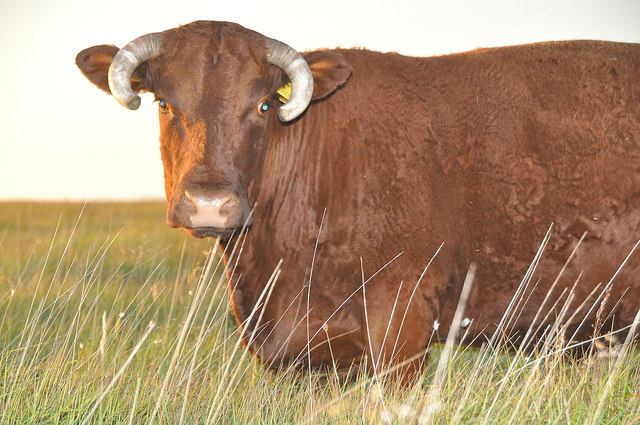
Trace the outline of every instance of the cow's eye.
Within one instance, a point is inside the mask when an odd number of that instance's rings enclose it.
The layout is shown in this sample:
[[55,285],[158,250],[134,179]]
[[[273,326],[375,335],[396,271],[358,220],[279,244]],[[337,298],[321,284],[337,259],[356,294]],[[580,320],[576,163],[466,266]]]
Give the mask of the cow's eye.
[[169,107],[167,102],[163,99],[157,99],[158,106],[161,113],[165,113],[169,112]]
[[266,113],[271,107],[270,103],[267,101],[262,101],[258,106],[258,112],[262,114]]

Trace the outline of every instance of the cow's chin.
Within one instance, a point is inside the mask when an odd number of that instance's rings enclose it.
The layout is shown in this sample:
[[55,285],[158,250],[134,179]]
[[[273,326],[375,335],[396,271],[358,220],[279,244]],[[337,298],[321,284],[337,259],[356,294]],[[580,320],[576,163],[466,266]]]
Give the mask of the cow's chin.
[[222,240],[229,240],[233,236],[238,234],[242,232],[242,229],[237,229],[233,228],[229,229],[212,227],[194,227],[192,228],[184,228],[185,231],[191,236],[198,238],[204,238],[208,237],[215,238],[219,238]]

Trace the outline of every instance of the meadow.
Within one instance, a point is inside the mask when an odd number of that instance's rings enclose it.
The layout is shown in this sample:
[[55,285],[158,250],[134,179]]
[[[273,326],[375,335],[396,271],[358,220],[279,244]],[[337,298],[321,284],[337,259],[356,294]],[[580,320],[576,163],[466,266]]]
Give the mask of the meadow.
[[558,328],[547,333],[548,338],[526,352],[508,350],[499,339],[478,349],[452,345],[431,347],[430,360],[417,384],[407,387],[384,376],[359,375],[354,381],[342,383],[330,376],[303,376],[284,366],[279,372],[268,371],[244,349],[227,298],[226,280],[217,246],[214,240],[197,240],[164,225],[165,204],[158,202],[116,203],[44,203],[0,202],[0,424],[296,424],[425,423],[532,424],[640,424],[640,352],[636,346],[617,347],[607,356],[594,354],[586,359],[563,355],[564,344]]

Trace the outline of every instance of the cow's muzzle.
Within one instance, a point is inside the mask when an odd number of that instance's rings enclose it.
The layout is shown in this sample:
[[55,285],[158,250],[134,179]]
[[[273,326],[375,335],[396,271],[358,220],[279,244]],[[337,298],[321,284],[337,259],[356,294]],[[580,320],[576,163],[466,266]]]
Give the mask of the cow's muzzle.
[[[234,234],[239,234],[243,229],[247,229],[251,223],[250,210],[246,198],[232,191],[204,191],[186,190],[177,206],[176,204],[174,214],[168,213],[168,224],[173,227],[183,227],[190,235],[201,238],[206,237],[219,237],[226,240]],[[171,220],[172,216],[176,220]]]

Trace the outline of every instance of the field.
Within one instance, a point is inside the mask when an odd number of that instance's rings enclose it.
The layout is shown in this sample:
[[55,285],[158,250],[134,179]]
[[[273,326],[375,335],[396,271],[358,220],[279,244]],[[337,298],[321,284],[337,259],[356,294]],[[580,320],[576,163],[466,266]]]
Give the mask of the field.
[[506,424],[575,423],[640,424],[640,353],[637,348],[614,351],[612,355],[575,359],[558,352],[559,338],[547,340],[534,351],[525,353],[506,351],[499,343],[479,349],[434,347],[423,377],[409,389],[383,376],[360,375],[355,381],[341,384],[331,377],[300,376],[285,368],[278,373],[268,372],[243,349],[227,300],[226,281],[214,241],[192,239],[182,232],[165,227],[163,203],[99,203],[81,204],[0,202],[0,424],[133,424],[148,423],[169,424],[336,423],[477,423]]

